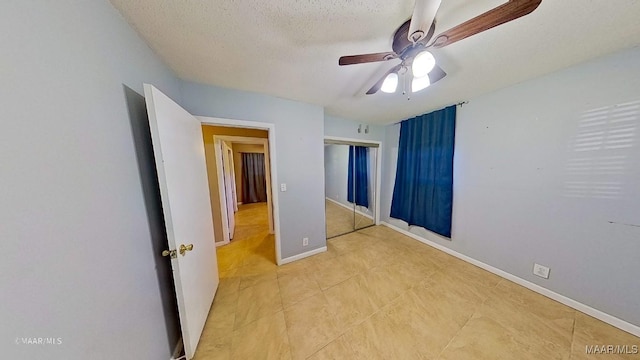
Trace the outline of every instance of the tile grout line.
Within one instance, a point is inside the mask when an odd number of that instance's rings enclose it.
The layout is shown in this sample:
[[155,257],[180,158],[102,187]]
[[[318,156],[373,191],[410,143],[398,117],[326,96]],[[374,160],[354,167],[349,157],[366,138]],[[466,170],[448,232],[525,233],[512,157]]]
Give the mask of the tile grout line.
[[[484,306],[491,296],[492,295],[488,295],[477,307],[474,311],[469,317],[465,323],[451,338],[445,347],[439,352],[438,357],[439,358],[440,358],[442,354],[460,333],[468,324],[473,317],[478,313],[482,306]],[[497,287],[504,279],[501,279],[501,280],[491,287],[489,287],[489,289],[493,289]]]
[[573,313],[573,322],[571,340],[570,351],[569,356],[569,360],[571,360],[573,357],[573,348],[575,340],[576,319],[577,315],[577,311],[574,310]]
[[284,302],[283,301],[282,296],[282,292],[280,288],[280,282],[277,277],[276,279],[278,288],[278,293],[280,298],[281,304],[281,309],[284,322],[285,326],[285,330],[287,338],[289,354],[293,359],[292,347],[292,343],[291,339],[289,335],[289,328],[285,314]]

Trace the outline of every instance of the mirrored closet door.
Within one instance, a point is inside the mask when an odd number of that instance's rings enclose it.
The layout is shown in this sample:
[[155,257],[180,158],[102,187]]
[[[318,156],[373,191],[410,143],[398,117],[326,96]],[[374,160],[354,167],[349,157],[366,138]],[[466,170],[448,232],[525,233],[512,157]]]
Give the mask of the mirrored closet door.
[[377,159],[379,146],[374,144],[333,140],[325,139],[325,189],[326,223],[326,237],[330,238],[358,230],[375,224]]

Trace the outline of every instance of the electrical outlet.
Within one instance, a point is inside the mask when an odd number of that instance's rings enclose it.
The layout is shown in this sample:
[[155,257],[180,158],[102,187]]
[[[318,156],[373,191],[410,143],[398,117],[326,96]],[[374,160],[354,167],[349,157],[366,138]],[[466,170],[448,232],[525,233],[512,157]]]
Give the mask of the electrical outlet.
[[281,182],[280,187],[281,192],[285,192],[287,191],[287,187],[286,183],[282,183]]
[[550,268],[536,263],[534,263],[533,272],[534,275],[547,279],[549,278],[549,276]]
[[302,240],[302,245],[304,246],[308,246],[309,240],[309,238],[308,237],[304,237]]

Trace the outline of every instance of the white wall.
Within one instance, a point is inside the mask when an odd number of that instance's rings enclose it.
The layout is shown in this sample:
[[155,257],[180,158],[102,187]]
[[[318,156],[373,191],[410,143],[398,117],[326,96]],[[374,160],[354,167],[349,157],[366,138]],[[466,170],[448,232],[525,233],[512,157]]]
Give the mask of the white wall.
[[[275,148],[277,160],[277,183],[287,183],[287,191],[279,193],[281,244],[282,257],[286,258],[326,246],[324,208],[323,148],[324,114],[322,107],[265,95],[187,82],[184,82],[182,95],[185,108],[195,115],[264,122],[275,124],[276,138]],[[310,239],[307,247],[302,247],[302,240],[305,236]]]
[[[638,280],[640,263],[640,48],[635,48],[576,66],[473,99],[458,110],[454,167],[454,210],[452,242],[428,232],[414,227],[411,231],[452,249],[636,325],[640,325],[640,288]],[[406,223],[388,218],[396,166],[399,125],[387,128],[382,214],[386,221],[407,230]],[[552,276],[546,280],[531,275],[534,261],[550,267]]]
[[[0,345],[4,359],[168,359],[177,340],[178,328],[169,262],[159,254],[165,237],[144,102],[141,83],[150,81],[176,100],[180,100],[179,82],[107,1],[20,1],[0,1],[0,64],[0,232],[3,248],[0,276],[2,303],[0,309]],[[61,337],[61,345],[17,345],[14,339],[24,337]]]

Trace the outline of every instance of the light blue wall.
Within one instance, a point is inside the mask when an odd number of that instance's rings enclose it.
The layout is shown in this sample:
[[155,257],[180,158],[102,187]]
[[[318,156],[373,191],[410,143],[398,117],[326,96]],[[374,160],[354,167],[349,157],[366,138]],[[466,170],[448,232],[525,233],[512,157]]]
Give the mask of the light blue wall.
[[[260,94],[222,88],[213,86],[184,82],[182,94],[184,107],[194,115],[263,122],[275,124],[277,167],[277,183],[287,183],[287,192],[279,192],[281,248],[282,257],[286,258],[325,246],[323,153],[324,112],[322,107]],[[303,237],[309,237],[309,244],[306,248],[301,245]]]
[[[384,141],[385,135],[385,126],[373,125],[364,123],[356,122],[352,120],[328,115],[325,114],[324,123],[324,132],[325,136],[341,137],[346,138],[365,140]],[[367,125],[369,126],[369,133],[365,133],[364,130]],[[361,125],[362,131],[358,134],[358,126]]]
[[[159,255],[163,234],[160,209],[153,195],[153,159],[150,154],[144,99],[140,96],[143,82],[152,82],[174,99],[180,100],[180,83],[107,1],[83,1],[71,0],[41,1],[3,0],[0,4],[0,155],[0,236],[3,246],[0,268],[0,291],[2,298],[0,309],[0,348],[5,359],[168,359],[179,336],[169,263]],[[46,337],[61,338],[62,344],[33,346],[15,343],[15,338]]]
[[[636,325],[640,325],[640,287],[638,279],[640,272],[640,65],[640,48],[635,48],[582,64],[473,99],[458,110],[454,167],[454,212],[452,242],[415,227],[411,231],[447,247]],[[406,230],[406,222],[388,218],[396,166],[399,124],[386,129],[387,148],[384,165],[382,214],[387,221]],[[534,262],[551,267],[551,276],[547,281],[531,274]]]

